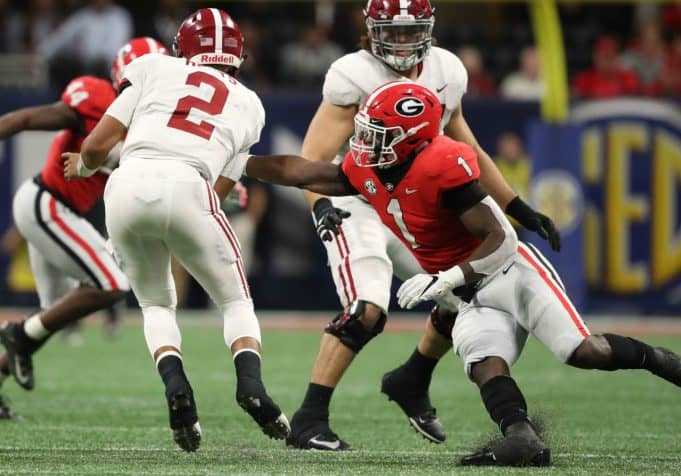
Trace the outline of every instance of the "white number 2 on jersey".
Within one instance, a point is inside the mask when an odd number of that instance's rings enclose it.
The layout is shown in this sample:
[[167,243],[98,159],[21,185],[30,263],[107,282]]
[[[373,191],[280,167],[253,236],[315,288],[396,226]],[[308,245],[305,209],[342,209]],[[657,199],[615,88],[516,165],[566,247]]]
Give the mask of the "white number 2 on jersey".
[[387,207],[387,211],[393,218],[403,236],[413,249],[417,249],[420,245],[416,241],[414,235],[408,230],[403,218],[403,215],[398,198],[392,198],[389,202]]
[[464,159],[463,157],[459,156],[457,160],[457,164],[463,168],[469,177],[473,176],[473,173],[470,167]]

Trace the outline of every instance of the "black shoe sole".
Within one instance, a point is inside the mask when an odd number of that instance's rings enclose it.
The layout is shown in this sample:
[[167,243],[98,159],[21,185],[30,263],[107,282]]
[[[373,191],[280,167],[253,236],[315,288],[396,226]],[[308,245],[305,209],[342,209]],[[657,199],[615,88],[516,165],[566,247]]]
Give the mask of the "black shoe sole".
[[8,368],[17,384],[24,389],[29,391],[34,389],[35,383],[33,375],[26,382],[22,382],[16,375],[17,355],[18,354],[15,341],[9,334],[11,331],[13,324],[8,324],[0,329],[0,343],[4,346],[8,356]]
[[[288,420],[278,406],[267,397],[256,397],[251,396],[247,397],[240,397],[237,401],[238,405],[247,412],[260,427],[264,434],[273,439],[281,440],[286,438],[290,432],[290,426]],[[267,416],[267,414],[275,414],[275,417]],[[263,403],[269,406],[264,408]]]
[[551,465],[551,453],[550,448],[547,447],[540,450],[525,464],[502,464],[498,462],[494,454],[486,448],[474,454],[465,456],[461,458],[460,463],[461,466],[486,466],[529,467],[547,467]]
[[173,439],[178,445],[182,449],[187,452],[194,452],[199,448],[202,436],[200,426],[195,418],[196,411],[195,406],[189,396],[182,394],[171,397],[169,401],[169,407],[170,421],[173,422],[171,428]]

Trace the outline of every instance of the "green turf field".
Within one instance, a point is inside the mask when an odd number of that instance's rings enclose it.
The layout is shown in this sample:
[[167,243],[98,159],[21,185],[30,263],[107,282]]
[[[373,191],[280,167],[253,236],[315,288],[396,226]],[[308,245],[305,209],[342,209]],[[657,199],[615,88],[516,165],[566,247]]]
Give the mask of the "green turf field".
[[[37,389],[26,393],[8,380],[1,392],[10,398],[15,409],[26,417],[22,422],[0,421],[0,474],[274,474],[391,474],[431,475],[448,474],[681,474],[681,391],[643,372],[607,373],[575,370],[560,364],[533,340],[514,370],[532,413],[541,415],[554,456],[554,467],[543,470],[458,468],[455,463],[462,454],[496,433],[482,406],[476,389],[464,376],[458,360],[451,354],[436,371],[430,395],[448,431],[448,442],[437,447],[416,436],[397,407],[378,392],[381,374],[407,357],[416,342],[417,334],[384,334],[362,352],[337,391],[332,407],[332,427],[358,450],[341,454],[304,452],[284,449],[282,442],[267,439],[234,401],[234,371],[219,328],[184,327],[185,365],[194,388],[205,440],[197,454],[185,454],[174,445],[167,427],[167,413],[160,380],[152,365],[139,327],[126,327],[120,340],[108,343],[98,328],[87,328],[83,347],[66,347],[57,339],[36,357]],[[264,331],[264,377],[270,393],[290,416],[302,399],[320,334],[309,332]],[[681,339],[656,339],[650,340],[681,352]]]

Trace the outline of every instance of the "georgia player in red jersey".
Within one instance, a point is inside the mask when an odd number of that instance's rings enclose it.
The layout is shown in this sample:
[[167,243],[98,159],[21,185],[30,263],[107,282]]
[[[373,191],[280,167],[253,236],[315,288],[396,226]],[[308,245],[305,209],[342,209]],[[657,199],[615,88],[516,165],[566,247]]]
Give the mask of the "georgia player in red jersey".
[[[459,296],[458,313],[452,332],[453,348],[463,361],[468,376],[478,385],[485,408],[505,437],[462,459],[463,465],[550,465],[550,450],[537,434],[528,417],[526,402],[509,370],[518,358],[529,335],[534,335],[561,361],[575,367],[610,371],[621,369],[644,369],[681,387],[681,357],[666,349],[653,347],[634,339],[613,334],[592,335],[569,300],[559,276],[548,260],[529,244],[518,242],[514,230],[499,207],[478,184],[479,169],[475,152],[468,145],[437,134],[442,108],[434,93],[408,80],[382,85],[367,97],[355,117],[355,132],[339,174],[317,162],[311,164],[289,159],[285,164],[274,163],[282,159],[251,158],[246,168],[247,174],[287,185],[298,185],[326,195],[361,194],[374,208],[382,221],[412,252],[426,272],[414,276],[403,283],[397,293],[399,306],[409,309],[421,302],[435,300],[442,306],[452,306],[452,296]],[[338,322],[348,339],[362,334],[361,322]],[[337,222],[338,210],[331,207],[322,216],[321,223]],[[288,182],[271,170],[289,168]]]
[[168,54],[162,44],[150,38],[135,38],[121,48],[112,68],[112,83],[104,79],[88,76],[77,77],[68,84],[57,103],[22,109],[0,116],[0,140],[25,130],[61,130],[52,141],[45,164],[39,174],[23,183],[16,192],[13,203],[13,214],[16,227],[28,242],[31,266],[36,282],[41,311],[16,324],[7,322],[0,330],[0,339],[7,352],[0,359],[0,383],[11,373],[19,385],[28,390],[34,387],[32,356],[54,333],[68,324],[101,309],[106,309],[124,297],[129,288],[128,281],[109,251],[105,239],[83,216],[102,195],[108,176],[106,170],[81,181],[68,181],[64,178],[61,154],[66,151],[79,150],[86,136],[94,127],[115,98],[123,67],[139,56],[149,53]]

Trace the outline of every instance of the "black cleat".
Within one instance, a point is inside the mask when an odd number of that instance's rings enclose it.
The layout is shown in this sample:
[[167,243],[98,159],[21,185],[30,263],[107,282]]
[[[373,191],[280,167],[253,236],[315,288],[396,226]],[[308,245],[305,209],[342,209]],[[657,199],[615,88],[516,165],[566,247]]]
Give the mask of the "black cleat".
[[464,466],[528,466],[543,467],[551,465],[550,449],[536,433],[529,422],[520,422],[510,426],[504,437],[491,443],[485,447],[472,454],[464,456],[459,463]]
[[8,357],[8,368],[17,383],[23,388],[27,390],[32,390],[35,385],[32,358],[30,353],[22,352],[17,337],[18,329],[21,324],[17,324],[6,321],[0,329],[0,341],[7,351]]
[[387,395],[390,401],[395,401],[406,415],[411,426],[428,441],[438,444],[446,441],[446,432],[436,413],[436,409],[431,406],[427,390],[423,390],[413,383],[402,367],[398,368],[385,374],[382,379],[381,392]]
[[182,393],[178,393],[168,398],[169,415],[170,427],[172,431],[173,438],[180,448],[188,452],[194,452],[199,448],[202,436],[201,428],[198,419],[196,407],[193,397],[189,391],[188,394]]
[[349,451],[353,450],[350,444],[342,440],[330,429],[327,421],[323,420],[304,419],[298,411],[294,416],[291,422],[291,431],[286,440],[287,447],[292,448],[305,450],[328,451]]
[[264,434],[274,439],[282,439],[286,438],[290,431],[290,426],[288,420],[280,408],[267,394],[262,382],[241,380],[237,385],[237,402],[256,422],[261,428]]
[[24,419],[20,415],[12,411],[7,404],[0,394],[0,420],[19,420]]
[[650,371],[654,374],[678,386],[681,386],[681,357],[675,353],[663,347],[656,347],[654,350],[654,363],[650,367]]

